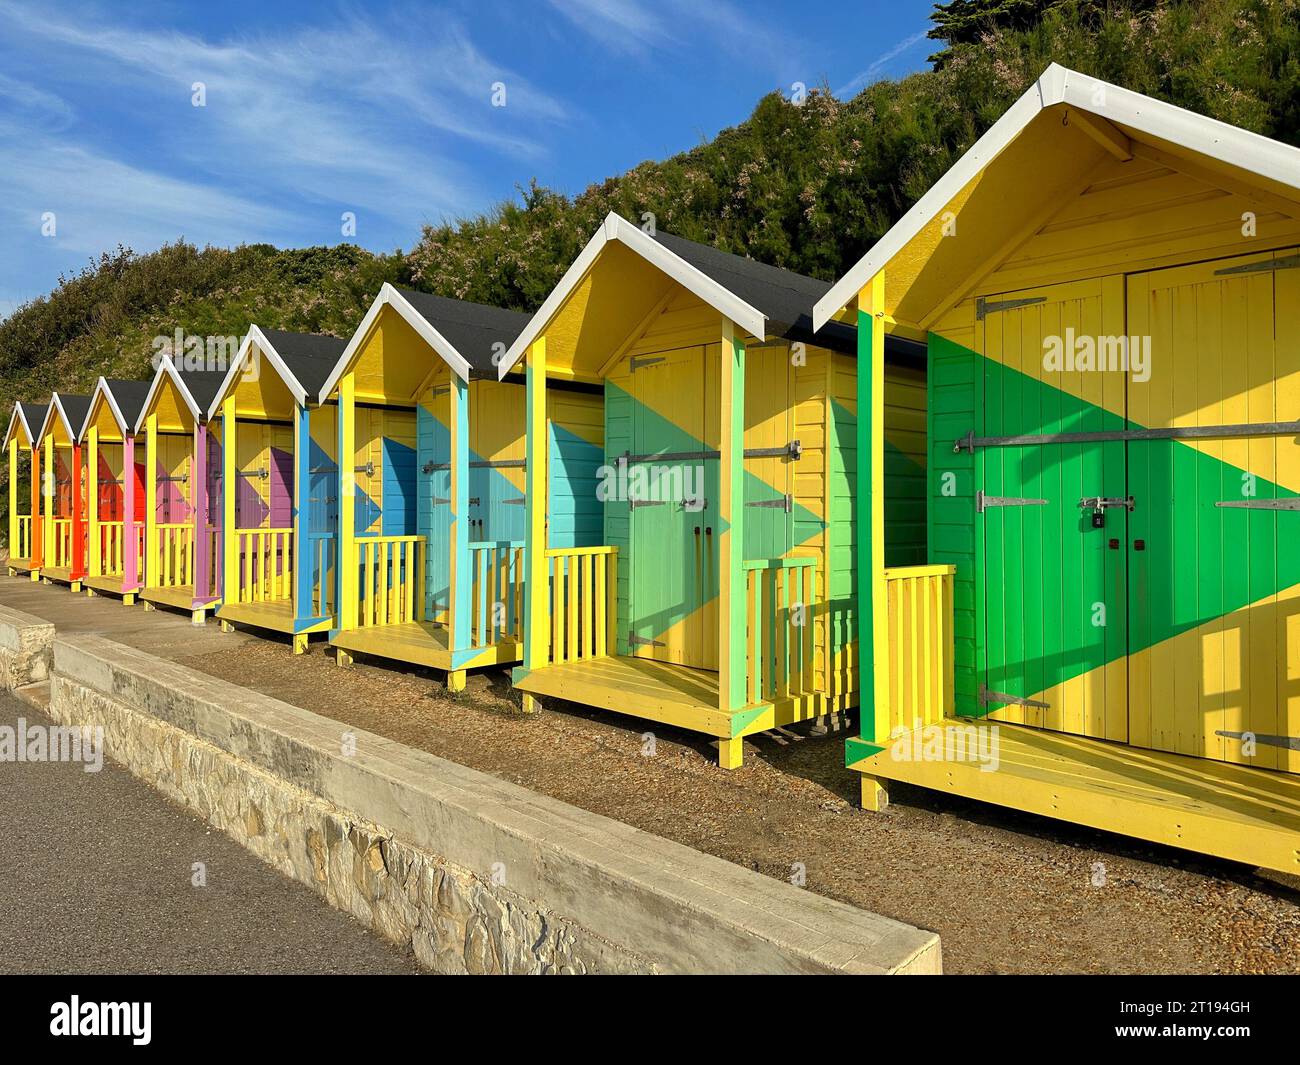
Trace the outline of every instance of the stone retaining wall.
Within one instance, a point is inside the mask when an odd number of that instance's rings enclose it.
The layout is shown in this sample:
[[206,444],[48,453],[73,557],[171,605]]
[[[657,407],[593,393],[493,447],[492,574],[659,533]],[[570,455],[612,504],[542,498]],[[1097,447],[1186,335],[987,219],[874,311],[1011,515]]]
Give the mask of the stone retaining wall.
[[24,612],[0,606],[0,689],[10,691],[18,687],[48,679],[55,633],[54,625]]
[[260,856],[395,942],[410,945],[421,964],[437,972],[581,973],[764,972],[789,973],[925,973],[941,969],[938,935],[835,902],[490,776],[98,637],[78,636],[55,640],[51,711],[64,724],[103,724],[107,754]]

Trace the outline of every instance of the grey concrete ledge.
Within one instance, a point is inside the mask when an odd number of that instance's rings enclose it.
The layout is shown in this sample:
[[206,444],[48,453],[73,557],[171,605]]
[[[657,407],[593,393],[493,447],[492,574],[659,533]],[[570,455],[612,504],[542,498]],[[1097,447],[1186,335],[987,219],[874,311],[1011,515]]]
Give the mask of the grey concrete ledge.
[[[258,771],[375,827],[376,834],[467,871],[479,884],[500,886],[538,911],[612,946],[609,970],[691,973],[937,973],[941,968],[939,936],[806,891],[505,781],[91,634],[56,638],[54,660],[56,717],[123,707],[199,741]],[[73,706],[73,693],[80,690],[104,697]],[[117,758],[110,728],[107,752]]]
[[54,625],[36,616],[0,605],[0,689],[9,690],[48,679],[52,656],[52,647],[55,636]]

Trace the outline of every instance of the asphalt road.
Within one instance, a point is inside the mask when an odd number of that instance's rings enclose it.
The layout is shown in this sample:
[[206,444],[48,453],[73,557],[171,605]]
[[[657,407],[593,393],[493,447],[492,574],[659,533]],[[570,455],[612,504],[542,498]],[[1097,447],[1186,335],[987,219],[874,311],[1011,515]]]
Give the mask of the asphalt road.
[[[309,889],[283,877],[183,809],[106,760],[97,774],[71,763],[0,763],[0,973],[415,973],[414,959],[373,935],[351,918],[331,908]],[[50,719],[26,702],[0,692],[0,725],[15,726],[20,715],[30,725],[50,726]],[[206,887],[191,886],[195,861],[206,865]]]

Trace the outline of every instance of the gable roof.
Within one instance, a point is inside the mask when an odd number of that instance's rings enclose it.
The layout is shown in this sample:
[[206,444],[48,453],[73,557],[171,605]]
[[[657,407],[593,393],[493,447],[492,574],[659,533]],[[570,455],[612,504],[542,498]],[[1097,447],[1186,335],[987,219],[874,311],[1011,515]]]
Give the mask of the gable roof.
[[145,399],[136,418],[133,431],[137,433],[143,428],[148,410],[153,406],[164,379],[168,378],[172,380],[191,415],[197,421],[205,420],[204,413],[226,377],[226,370],[178,370],[168,353],[161,357],[157,370],[150,382]]
[[16,424],[20,425],[26,435],[29,442],[35,442],[37,438],[31,426],[35,425],[39,429],[46,417],[48,406],[17,401],[14,405],[4,439],[4,445],[7,447],[13,435]]
[[107,402],[120,430],[125,434],[132,433],[150,390],[150,382],[124,379],[107,379],[101,375],[90,398],[77,438],[84,439],[97,398],[102,394]]
[[505,350],[530,320],[528,315],[491,306],[402,289],[385,282],[376,298],[318,391],[317,398],[322,403],[334,390],[384,308],[389,306],[400,315],[433,350],[466,382],[475,376],[495,376],[497,352]]
[[[1064,137],[1071,117],[1078,116],[1071,137],[1087,136],[1083,144],[1122,159],[1142,144],[1157,152],[1199,156],[1210,161],[1220,172],[1244,175],[1261,188],[1261,195],[1300,202],[1300,149],[1085,75],[1053,63],[1006,112],[816,304],[812,317],[815,327],[825,323],[851,303],[871,278],[891,263],[916,274],[927,261],[951,254],[956,242],[931,240],[929,249],[911,250],[908,246],[925,231],[989,168],[1006,153],[1049,108],[1069,108],[1051,136]],[[1026,189],[1026,201],[1036,195],[1049,198],[1056,190],[1042,180]],[[1029,215],[1034,203],[1017,200],[1014,205],[1017,214]],[[1034,181],[1033,158],[1006,165],[1026,165],[1027,180]],[[1077,165],[1066,145],[1057,165]],[[991,211],[1008,208],[1005,199],[988,204]],[[1038,161],[1047,161],[1044,153],[1038,152]],[[991,248],[977,249],[986,256]]]
[[828,283],[663,232],[650,235],[612,211],[507,352],[497,372],[503,379],[586,276],[605,245],[613,241],[625,245],[759,341],[774,337],[805,341],[848,353],[856,352],[856,332],[853,327],[835,321],[819,331],[813,328],[812,310],[815,303],[831,287]]
[[51,402],[47,408],[41,427],[37,434],[37,439],[41,441],[52,428],[56,415],[62,423],[69,439],[74,442],[80,441],[79,432],[85,419],[86,413],[89,408],[90,400],[89,395],[71,394],[62,394],[56,391],[51,396]]
[[229,395],[243,369],[247,355],[254,343],[265,356],[287,387],[300,407],[316,401],[316,396],[348,343],[342,339],[322,334],[301,333],[260,327],[253,323],[249,328],[236,357],[226,372],[206,408],[208,420],[215,418],[222,401]]

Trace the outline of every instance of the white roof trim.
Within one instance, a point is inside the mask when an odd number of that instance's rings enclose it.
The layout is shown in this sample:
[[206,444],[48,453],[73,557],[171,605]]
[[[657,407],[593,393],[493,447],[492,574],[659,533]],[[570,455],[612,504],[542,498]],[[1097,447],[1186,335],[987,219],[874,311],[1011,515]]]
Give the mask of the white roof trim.
[[139,433],[146,423],[148,414],[154,403],[161,386],[164,376],[169,376],[172,380],[196,422],[203,420],[202,413],[176,369],[170,355],[164,354],[152,381],[150,388],[133,429],[134,433]]
[[611,241],[621,242],[761,342],[766,336],[766,317],[757,310],[616,213],[610,212],[588,243],[506,353],[498,369],[498,377],[503,379],[547,326],[561,306],[589,271],[605,244]]
[[970,180],[994,160],[1043,109],[1064,103],[1110,121],[1287,186],[1300,190],[1300,150],[1254,133],[1071,70],[1054,63],[1004,114],[930,189],[815,305],[813,313],[813,329],[819,329],[854,299],[859,291],[933,219]]
[[98,379],[95,389],[92,391],[85,419],[77,436],[78,441],[84,439],[90,425],[94,412],[97,398],[102,393],[105,397],[119,429],[124,435],[130,432],[120,408],[107,383],[107,379],[101,375]]
[[254,344],[265,355],[289,390],[300,407],[306,406],[308,398],[304,387],[292,372],[261,329],[255,324],[251,324],[242,342],[236,358],[232,362],[206,414],[206,420],[213,420],[231,388],[237,375],[243,372],[244,363]]
[[10,421],[4,439],[4,445],[6,449],[12,438],[15,420],[20,422],[29,442],[34,442],[30,427],[27,422],[26,416],[22,411],[21,405],[17,400],[14,403]]
[[338,382],[358,351],[385,306],[391,306],[462,380],[469,381],[472,366],[449,341],[390,283],[385,282],[325,382],[316,398],[318,403],[324,403],[329,395],[338,387]]
[[37,441],[43,441],[46,434],[51,428],[51,420],[56,410],[70,440],[74,442],[79,442],[80,438],[74,431],[64,409],[58,391],[52,393],[50,403],[40,430],[37,437]]

